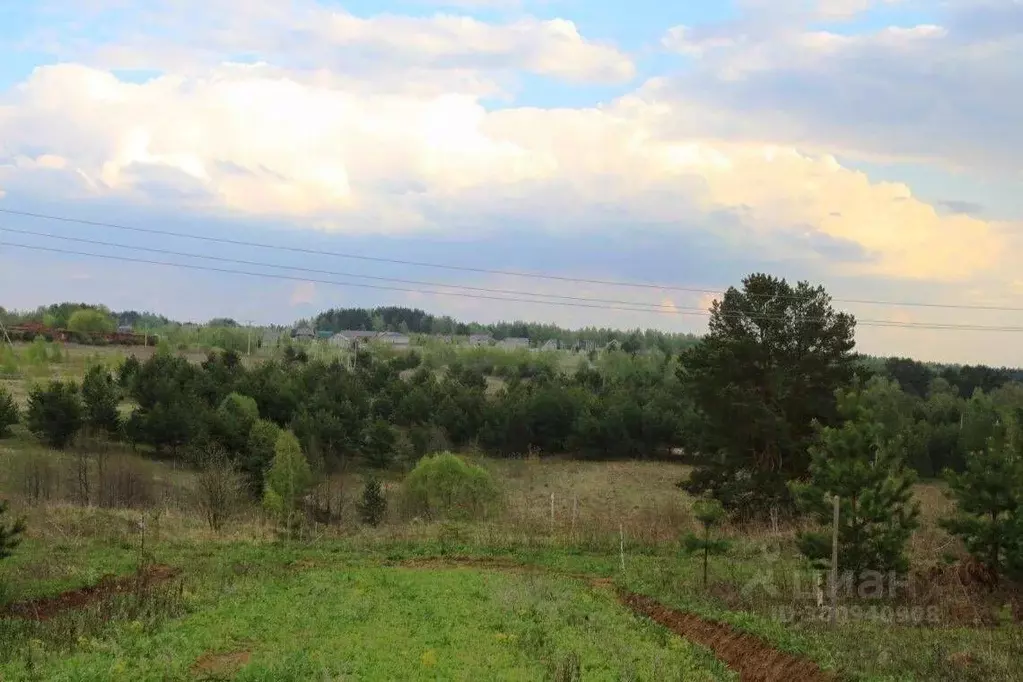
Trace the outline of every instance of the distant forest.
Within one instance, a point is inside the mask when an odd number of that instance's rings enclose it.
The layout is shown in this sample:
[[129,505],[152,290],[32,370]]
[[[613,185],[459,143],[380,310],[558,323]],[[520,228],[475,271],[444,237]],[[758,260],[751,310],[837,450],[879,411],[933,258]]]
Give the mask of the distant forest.
[[[656,350],[673,355],[699,344],[701,336],[693,334],[670,333],[656,330],[625,330],[591,327],[573,330],[555,325],[521,321],[486,324],[461,322],[449,316],[436,316],[419,309],[389,306],[372,308],[336,308],[325,311],[311,320],[300,320],[296,325],[309,324],[317,330],[336,332],[344,330],[391,331],[413,334],[446,335],[491,334],[495,338],[526,337],[538,345],[554,338],[567,348],[589,341],[601,348],[615,340],[621,349],[632,352]],[[923,398],[934,379],[941,378],[953,386],[960,397],[969,398],[978,390],[988,393],[1011,382],[1023,382],[1023,369],[980,365],[959,365],[922,362],[902,357],[875,357],[860,354],[858,363],[864,375],[882,375],[896,380],[906,393]],[[160,314],[130,310],[117,312],[101,305],[65,302],[43,306],[31,311],[9,311],[0,306],[0,319],[9,324],[33,321],[56,327],[66,327],[68,319],[76,310],[93,309],[108,313],[117,323],[156,330],[181,325]],[[231,318],[216,318],[205,323],[211,327],[233,328],[241,326]]]

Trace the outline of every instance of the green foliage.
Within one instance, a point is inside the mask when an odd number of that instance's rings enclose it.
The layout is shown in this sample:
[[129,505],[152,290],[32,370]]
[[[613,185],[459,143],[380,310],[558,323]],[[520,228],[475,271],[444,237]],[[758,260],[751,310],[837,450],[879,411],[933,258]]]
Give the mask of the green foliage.
[[77,384],[72,381],[64,382],[55,380],[44,386],[37,386],[30,391],[26,420],[28,428],[52,448],[63,449],[72,441],[84,423],[84,409]]
[[18,423],[20,416],[19,409],[12,396],[3,386],[0,386],[0,438],[5,437],[10,435],[10,427]]
[[215,411],[215,433],[220,443],[231,453],[242,453],[247,446],[252,427],[259,419],[259,411],[255,400],[251,397],[235,392],[226,396]]
[[104,431],[110,434],[117,434],[120,429],[120,416],[118,410],[118,404],[120,400],[120,392],[109,372],[105,367],[97,364],[90,367],[85,374],[82,385],[82,397],[84,405],[84,420],[86,424],[93,428]]
[[9,504],[5,501],[0,501],[0,560],[9,557],[20,543],[26,528],[24,519],[15,519],[9,523],[5,521],[5,517],[9,514]]
[[902,393],[885,379],[875,378],[864,388],[857,387],[838,394],[840,412],[847,421],[840,427],[819,428],[819,442],[811,448],[810,481],[790,484],[799,508],[826,529],[801,533],[798,539],[800,551],[820,567],[830,564],[832,537],[833,509],[832,496],[839,496],[839,570],[858,576],[868,570],[883,572],[907,570],[908,564],[905,549],[913,530],[918,526],[919,504],[913,500],[912,488],[916,475],[906,467],[906,434],[898,428],[898,412],[891,409],[891,400]]
[[50,361],[50,356],[49,345],[45,338],[41,336],[36,336],[25,352],[25,358],[31,365],[38,366],[46,366]]
[[435,520],[447,519],[464,520],[485,518],[494,511],[499,501],[499,491],[493,478],[488,471],[449,452],[444,452],[423,457],[403,481],[402,493],[403,505],[407,514]]
[[970,553],[992,571],[1015,578],[1023,578],[1023,459],[1020,450],[1010,438],[990,438],[987,449],[969,454],[964,473],[946,472],[951,493],[956,502],[956,516],[941,521],[942,526],[961,539]]
[[95,309],[80,309],[71,314],[67,321],[67,330],[84,335],[102,334],[112,332],[116,329],[116,322],[108,312]]
[[280,523],[288,530],[293,530],[300,503],[307,493],[312,481],[312,474],[308,461],[302,451],[299,441],[291,431],[282,431],[277,439],[273,461],[266,477],[266,488],[264,494],[264,505],[271,512],[276,515]]
[[273,422],[266,420],[257,420],[252,426],[249,433],[246,449],[238,457],[238,467],[246,482],[247,490],[251,496],[257,498],[261,496],[265,487],[265,477],[274,458],[276,443],[281,434],[281,429]]
[[786,482],[804,477],[809,469],[808,445],[814,440],[814,420],[830,425],[837,421],[834,391],[852,379],[854,318],[834,310],[824,289],[801,282],[794,286],[768,275],[755,274],[744,279],[742,291],[730,287],[722,299],[712,304],[708,335],[698,345],[683,353],[679,375],[695,403],[701,418],[695,448],[701,456],[685,488],[695,494],[711,493],[729,510],[747,516],[762,515],[772,508],[787,508],[792,503]]
[[386,513],[387,503],[380,481],[375,478],[369,478],[366,482],[358,507],[359,516],[362,522],[368,525],[375,526],[379,525],[384,518]]
[[726,554],[730,547],[728,540],[711,538],[711,529],[719,524],[725,518],[725,510],[718,500],[711,498],[695,501],[693,508],[694,517],[701,523],[703,530],[702,537],[689,532],[682,540],[682,552],[689,554],[702,554],[703,560],[703,586],[706,590],[708,582],[708,568],[710,555]]
[[376,419],[371,424],[366,437],[366,443],[364,447],[366,462],[370,467],[379,468],[385,468],[391,465],[394,461],[397,436],[393,427],[385,419]]

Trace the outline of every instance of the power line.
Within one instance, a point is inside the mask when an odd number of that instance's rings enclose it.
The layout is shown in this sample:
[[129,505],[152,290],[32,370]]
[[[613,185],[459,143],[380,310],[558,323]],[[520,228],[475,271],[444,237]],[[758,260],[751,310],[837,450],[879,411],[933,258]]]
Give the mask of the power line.
[[[137,250],[184,257],[204,259],[236,264],[282,269],[393,282],[497,293],[515,296],[535,296],[566,299],[586,303],[607,303],[628,306],[625,310],[634,310],[634,306],[649,306],[649,312],[668,312],[683,311],[708,315],[707,311],[701,308],[670,306],[637,302],[596,299],[477,287],[364,275],[322,270],[263,262],[169,250],[150,247],[138,246],[24,230],[13,229],[0,226],[1,231],[68,240],[131,250]],[[887,320],[878,320],[864,319],[860,323],[879,325],[940,325],[944,328],[944,323],[915,323]],[[757,320],[782,320],[788,318],[776,315],[755,315]],[[502,298],[498,300],[521,300]]]
[[[0,246],[4,246],[56,253],[197,270],[301,282],[310,282],[330,285],[434,295],[452,296],[475,299],[588,308],[595,309],[683,315],[710,316],[709,312],[697,309],[668,309],[657,311],[648,308],[602,305],[574,302],[539,300],[464,293],[456,291],[428,291],[398,287],[285,275],[154,260],[108,254],[103,254],[1,241]],[[891,320],[857,320],[858,325],[867,326],[943,330],[1009,332],[1023,332],[1023,327],[904,322]],[[789,320],[782,316],[752,315],[753,320]],[[801,318],[805,321],[823,321],[822,318]]]
[[[681,309],[676,306],[636,301],[580,297],[516,290],[498,289],[425,281],[334,271],[240,259],[176,251],[152,247],[130,245],[56,234],[11,228],[0,226],[0,231],[69,241],[169,255],[231,263],[298,271],[324,275],[347,277],[425,286],[431,286],[521,296],[530,296],[574,301],[648,307],[654,312]],[[687,308],[691,310],[703,310],[698,308]]]
[[[166,236],[239,246],[285,251],[313,255],[431,268],[577,283],[666,291],[712,294],[722,294],[724,290],[680,286],[581,278],[557,275],[453,265],[372,256],[283,245],[279,245],[163,230],[32,212],[0,208],[0,213],[32,218]],[[867,299],[831,298],[835,302],[869,305],[904,307],[921,307],[947,309],[980,310],[1008,312],[1023,312],[1023,307],[986,305],[956,304],[910,301],[895,301]]]

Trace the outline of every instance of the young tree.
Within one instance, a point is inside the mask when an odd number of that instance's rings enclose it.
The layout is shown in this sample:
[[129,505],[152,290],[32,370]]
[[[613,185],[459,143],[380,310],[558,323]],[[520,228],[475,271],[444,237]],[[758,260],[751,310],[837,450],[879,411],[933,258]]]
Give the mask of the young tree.
[[[857,576],[868,570],[883,572],[905,570],[908,565],[905,549],[912,532],[918,526],[919,504],[913,500],[911,487],[916,475],[906,466],[904,435],[891,432],[870,407],[869,391],[854,390],[839,396],[839,404],[847,421],[840,427],[823,427],[819,429],[819,443],[811,447],[810,482],[790,484],[798,507],[824,527],[833,523],[833,496],[839,496],[839,569]],[[832,533],[830,529],[801,533],[798,539],[800,551],[819,566],[829,565],[832,552]],[[884,383],[874,386],[874,391],[884,387]]]
[[375,526],[379,525],[386,513],[387,503],[386,499],[383,494],[382,487],[379,481],[374,478],[369,478],[366,483],[358,507],[359,516],[362,522],[368,525]]
[[761,273],[744,278],[742,290],[730,288],[721,300],[712,303],[709,332],[700,343],[682,354],[679,377],[691,395],[701,417],[701,442],[694,444],[700,458],[685,487],[693,494],[710,493],[730,511],[759,516],[773,508],[788,509],[792,501],[786,482],[805,477],[809,466],[808,447],[815,435],[813,421],[832,426],[836,421],[835,390],[848,383],[853,374],[854,318],[835,311],[825,290],[802,281],[796,285]]
[[45,387],[34,387],[30,393],[26,419],[28,428],[50,446],[57,449],[63,449],[71,442],[82,426],[83,422],[83,408],[78,387],[73,381],[65,382],[53,380]]
[[20,416],[18,407],[10,393],[4,387],[0,387],[0,438],[10,435],[10,427],[18,423]]
[[266,420],[257,420],[250,429],[247,446],[245,450],[238,460],[238,467],[245,479],[247,489],[250,495],[257,499],[262,495],[265,488],[265,476],[271,465],[274,458],[276,443],[281,433],[281,429],[273,422]]
[[1010,445],[1009,439],[991,438],[986,450],[971,453],[967,458],[966,469],[961,474],[946,469],[946,476],[952,496],[957,504],[956,515],[940,522],[942,526],[962,540],[969,552],[995,575],[1023,576],[1023,459]]
[[266,479],[266,488],[264,494],[264,504],[268,510],[276,515],[283,526],[290,532],[294,530],[297,511],[312,482],[312,475],[309,464],[295,435],[289,431],[282,431],[276,443],[274,458]]
[[693,509],[694,515],[704,528],[702,537],[691,533],[687,534],[683,540],[683,550],[688,554],[703,553],[703,588],[707,589],[709,556],[724,554],[728,549],[730,544],[727,540],[710,538],[711,529],[719,524],[725,516],[725,510],[716,499],[703,499],[696,502]]
[[82,395],[85,411],[84,420],[87,425],[95,429],[105,431],[110,434],[117,434],[120,428],[120,416],[118,410],[118,405],[120,398],[118,389],[109,372],[102,365],[93,365],[88,370],[83,380],[82,387]]
[[199,467],[199,473],[196,480],[196,490],[199,506],[211,530],[218,533],[234,512],[241,497],[244,487],[244,482],[224,450],[215,444],[210,444],[197,453],[197,463]]
[[10,523],[5,522],[4,518],[9,512],[9,507],[7,501],[0,501],[0,560],[10,556],[15,548],[20,544],[23,534],[26,528],[24,519],[15,519]]

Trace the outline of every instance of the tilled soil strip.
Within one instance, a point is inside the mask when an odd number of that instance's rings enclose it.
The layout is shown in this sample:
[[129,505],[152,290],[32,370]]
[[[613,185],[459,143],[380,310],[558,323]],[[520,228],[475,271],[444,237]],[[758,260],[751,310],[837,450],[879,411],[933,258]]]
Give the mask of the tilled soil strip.
[[[757,636],[742,632],[725,623],[705,619],[694,614],[669,608],[649,597],[615,587],[612,580],[564,572],[564,576],[588,580],[596,586],[615,589],[621,603],[636,613],[651,619],[683,638],[706,647],[731,669],[739,674],[741,682],[835,682],[837,677],[824,671],[814,662],[779,650]],[[409,560],[398,565],[416,568],[467,567],[530,573],[541,572],[560,574],[556,569],[548,571],[540,567],[522,565],[507,561],[465,557],[443,557]]]
[[170,580],[180,573],[180,569],[164,565],[153,565],[142,572],[123,576],[107,575],[94,585],[64,592],[58,595],[39,598],[11,604],[0,610],[0,617],[13,617],[43,621],[48,620],[64,612],[82,608],[90,604],[102,601],[112,595],[129,593],[141,588]]

